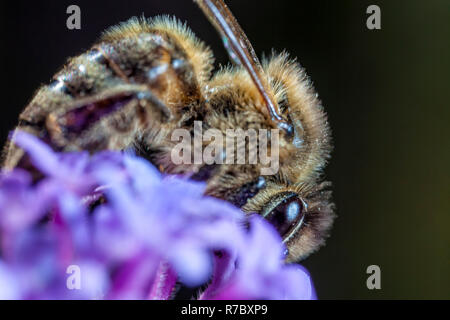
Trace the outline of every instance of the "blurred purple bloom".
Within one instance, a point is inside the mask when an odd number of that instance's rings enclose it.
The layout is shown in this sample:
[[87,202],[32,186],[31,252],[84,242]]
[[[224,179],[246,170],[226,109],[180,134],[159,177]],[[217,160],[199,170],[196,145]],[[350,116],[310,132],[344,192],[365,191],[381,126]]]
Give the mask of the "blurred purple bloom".
[[[143,159],[122,152],[103,152],[90,156],[86,153],[56,153],[35,137],[19,131],[14,134],[14,142],[25,150],[34,165],[45,177],[33,182],[30,173],[18,169],[0,175],[0,299],[171,299],[177,282],[189,287],[208,284],[199,299],[315,299],[314,289],[308,273],[298,265],[284,265],[283,259],[284,246],[275,229],[259,216],[245,217],[242,212],[226,202],[203,196],[205,185],[178,177],[161,175],[153,166]],[[248,231],[244,226],[247,221],[249,226]]]

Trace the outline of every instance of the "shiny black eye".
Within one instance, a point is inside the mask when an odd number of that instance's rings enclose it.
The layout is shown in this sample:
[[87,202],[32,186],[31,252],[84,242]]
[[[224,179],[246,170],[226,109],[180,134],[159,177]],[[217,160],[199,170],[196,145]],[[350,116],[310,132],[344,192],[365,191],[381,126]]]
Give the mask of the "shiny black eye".
[[287,237],[295,231],[300,228],[304,218],[305,214],[305,206],[303,202],[297,195],[298,194],[291,193],[282,195],[273,201],[274,207],[267,211],[265,214],[263,213],[264,218],[272,224],[278,231],[283,238]]

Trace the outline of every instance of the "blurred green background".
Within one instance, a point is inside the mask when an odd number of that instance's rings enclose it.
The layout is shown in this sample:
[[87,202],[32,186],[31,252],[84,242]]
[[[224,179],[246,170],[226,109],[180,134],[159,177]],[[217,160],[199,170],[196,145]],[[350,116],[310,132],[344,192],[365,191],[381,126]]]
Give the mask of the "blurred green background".
[[[299,59],[311,77],[328,113],[333,132],[335,151],[326,172],[328,179],[332,181],[338,217],[327,245],[302,263],[311,271],[320,299],[450,299],[450,181],[449,177],[450,97],[450,0],[412,1],[345,1],[229,0],[229,5],[248,35],[258,54],[286,50]],[[14,126],[18,115],[40,84],[47,83],[67,58],[87,50],[104,28],[135,15],[174,14],[189,24],[198,36],[211,45],[219,63],[226,63],[228,59],[216,33],[193,3],[188,0],[104,1],[33,1],[15,0],[1,5],[2,75],[5,82],[2,88],[1,142],[5,141],[8,133]],[[80,5],[82,13],[82,29],[77,31],[66,30],[66,8],[72,4]],[[366,7],[376,3],[381,9],[382,29],[371,31],[366,28]],[[366,267],[374,264],[381,267],[381,290],[368,290],[366,286]]]

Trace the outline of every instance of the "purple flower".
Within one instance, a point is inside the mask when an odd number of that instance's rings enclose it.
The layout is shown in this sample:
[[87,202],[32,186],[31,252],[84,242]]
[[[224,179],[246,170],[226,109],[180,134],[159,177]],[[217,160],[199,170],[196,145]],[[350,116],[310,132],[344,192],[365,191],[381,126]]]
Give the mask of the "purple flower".
[[[22,132],[15,132],[14,142],[25,150],[36,168],[44,177],[33,182],[30,173],[19,169],[3,173],[0,178],[0,298],[11,299],[168,299],[173,297],[177,281],[190,288],[206,284],[206,289],[200,294],[199,299],[315,299],[314,289],[308,273],[300,266],[283,264],[284,246],[275,229],[259,216],[246,217],[241,211],[224,201],[204,196],[205,185],[175,176],[163,176],[147,161],[123,152],[103,152],[90,156],[86,153],[56,153],[35,137]],[[247,221],[249,226],[248,231],[244,226]]]

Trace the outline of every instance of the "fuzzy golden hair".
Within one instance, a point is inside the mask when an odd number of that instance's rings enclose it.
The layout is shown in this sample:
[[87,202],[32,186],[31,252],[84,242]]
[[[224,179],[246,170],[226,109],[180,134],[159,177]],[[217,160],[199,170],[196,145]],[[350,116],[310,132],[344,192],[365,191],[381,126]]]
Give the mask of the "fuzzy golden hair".
[[[307,215],[301,232],[286,240],[289,251],[288,261],[294,261],[305,258],[324,244],[334,218],[334,206],[331,200],[330,183],[320,183],[321,175],[331,152],[331,135],[325,112],[304,69],[286,53],[273,54],[270,58],[263,60],[263,69],[270,82],[271,93],[279,105],[284,115],[288,116],[294,124],[296,135],[294,143],[281,139],[280,144],[280,169],[278,174],[269,178],[267,187],[248,200],[242,208],[246,213],[260,212],[279,194],[293,192],[301,197],[307,204]],[[227,105],[231,104],[236,106],[239,116],[217,117],[214,125],[224,127],[244,127],[271,128],[261,113],[262,103],[260,96],[247,72],[243,68],[227,66],[214,75],[209,85],[215,92],[210,98],[213,102],[216,95],[222,100],[218,104]],[[212,189],[217,190],[220,184],[242,185],[243,181],[255,179],[255,175],[250,168],[241,168],[242,175],[238,178],[226,176],[221,179]]]
[[[248,72],[240,67],[227,66],[213,74],[214,58],[210,49],[183,23],[168,15],[151,19],[133,18],[107,30],[90,51],[69,60],[66,66],[54,77],[56,84],[43,86],[20,116],[18,128],[41,137],[55,149],[61,151],[86,150],[92,153],[106,149],[124,150],[133,148],[167,174],[184,174],[207,184],[206,194],[226,200],[240,207],[246,214],[261,213],[278,206],[280,195],[294,194],[304,206],[305,217],[300,231],[290,235],[284,239],[289,250],[288,261],[295,261],[304,258],[323,244],[334,217],[329,183],[324,182],[321,175],[330,153],[330,132],[324,110],[305,72],[297,62],[284,53],[273,55],[262,63],[263,76],[269,81],[268,94],[273,97],[283,117],[291,123],[294,129],[293,137],[281,135],[279,149],[280,170],[271,176],[264,177],[265,184],[256,188],[260,179],[261,164],[206,165],[202,164],[175,165],[171,160],[171,151],[175,143],[170,137],[174,129],[183,128],[193,132],[193,123],[201,120],[204,129],[216,128],[226,135],[226,129],[273,129],[274,125],[268,116],[265,103]],[[25,154],[11,142],[6,148],[4,168],[22,167],[30,170]],[[71,120],[80,110],[89,115],[87,122],[81,128],[73,126]],[[103,116],[96,120],[95,108],[104,108]],[[107,106],[118,103],[121,107],[110,111]]]
[[119,41],[124,38],[129,38],[136,37],[144,33],[155,34],[163,34],[168,36],[174,40],[179,45],[186,54],[194,69],[197,79],[201,84],[205,83],[210,79],[213,68],[214,60],[213,54],[209,47],[205,45],[204,41],[199,40],[189,27],[173,16],[163,15],[148,19],[142,17],[140,18],[134,17],[125,22],[119,24],[110,28],[104,32],[100,39],[101,42],[112,42]]

